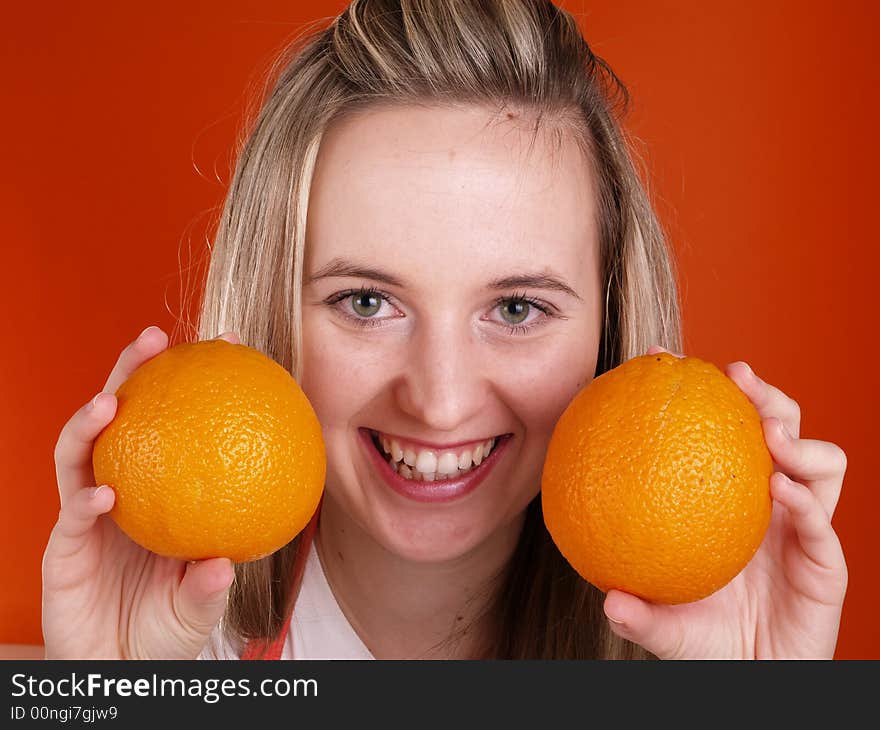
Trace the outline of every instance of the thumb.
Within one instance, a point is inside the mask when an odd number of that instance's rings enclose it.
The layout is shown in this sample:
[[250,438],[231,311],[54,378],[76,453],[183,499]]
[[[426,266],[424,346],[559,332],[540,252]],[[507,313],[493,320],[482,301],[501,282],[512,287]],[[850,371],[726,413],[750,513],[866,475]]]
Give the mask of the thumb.
[[225,611],[228,592],[234,578],[232,562],[226,558],[213,558],[189,563],[178,590],[178,611],[181,622],[189,629],[205,635],[209,634],[217,624]]
[[680,615],[675,611],[675,607],[650,603],[631,594],[616,590],[610,590],[605,597],[604,611],[614,633],[641,646],[662,659],[680,658],[681,648],[684,644],[684,627]]

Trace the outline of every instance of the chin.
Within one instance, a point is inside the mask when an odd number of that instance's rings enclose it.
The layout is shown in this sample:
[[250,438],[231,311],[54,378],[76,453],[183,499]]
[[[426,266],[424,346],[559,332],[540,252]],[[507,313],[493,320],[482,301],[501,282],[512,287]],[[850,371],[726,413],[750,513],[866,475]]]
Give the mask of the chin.
[[380,531],[383,547],[390,552],[402,559],[410,562],[430,564],[454,561],[469,553],[489,537],[490,530],[471,524],[458,524],[453,521],[433,515],[409,520],[398,519]]

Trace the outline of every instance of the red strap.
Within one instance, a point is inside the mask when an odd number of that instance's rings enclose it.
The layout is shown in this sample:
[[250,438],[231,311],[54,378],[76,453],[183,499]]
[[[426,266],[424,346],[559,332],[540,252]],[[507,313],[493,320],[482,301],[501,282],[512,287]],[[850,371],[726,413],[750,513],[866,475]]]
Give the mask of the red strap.
[[293,580],[286,620],[279,635],[272,641],[268,643],[262,640],[249,640],[241,656],[241,660],[280,660],[289,631],[294,606],[300,590],[303,575],[308,554],[313,541],[321,508],[321,499],[314,514],[300,535],[293,570]]

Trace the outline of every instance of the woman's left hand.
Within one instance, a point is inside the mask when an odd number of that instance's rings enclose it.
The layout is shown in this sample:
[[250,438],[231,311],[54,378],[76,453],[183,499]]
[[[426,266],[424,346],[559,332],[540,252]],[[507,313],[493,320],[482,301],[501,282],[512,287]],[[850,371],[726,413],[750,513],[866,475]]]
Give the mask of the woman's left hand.
[[[728,585],[701,601],[677,605],[656,605],[615,589],[608,592],[604,606],[614,632],[664,659],[705,658],[748,659],[833,658],[848,578],[843,552],[831,521],[841,490],[847,460],[842,448],[829,442],[800,438],[800,409],[797,403],[778,389],[760,379],[744,362],[728,364],[725,371],[755,405],[762,421],[766,442],[775,464],[769,487],[773,499],[771,520],[763,542],[751,561]],[[648,355],[664,350],[652,346]]]

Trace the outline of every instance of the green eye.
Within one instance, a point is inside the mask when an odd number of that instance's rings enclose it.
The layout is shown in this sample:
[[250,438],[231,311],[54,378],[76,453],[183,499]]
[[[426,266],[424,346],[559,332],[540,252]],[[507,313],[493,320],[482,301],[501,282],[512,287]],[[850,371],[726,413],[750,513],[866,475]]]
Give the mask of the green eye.
[[529,303],[522,300],[512,299],[500,304],[502,315],[507,322],[514,325],[522,323],[528,316],[530,309]]
[[377,313],[381,306],[381,299],[377,296],[371,293],[357,293],[352,296],[352,307],[357,314],[363,317],[371,317]]

